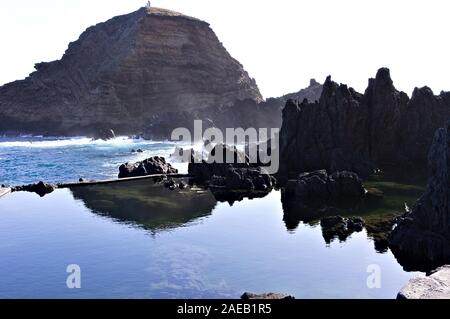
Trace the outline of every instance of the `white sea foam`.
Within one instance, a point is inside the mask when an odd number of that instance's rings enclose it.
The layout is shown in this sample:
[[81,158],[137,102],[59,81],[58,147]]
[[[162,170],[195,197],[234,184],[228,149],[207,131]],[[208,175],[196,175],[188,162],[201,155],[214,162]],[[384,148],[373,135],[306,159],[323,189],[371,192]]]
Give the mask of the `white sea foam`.
[[23,136],[14,140],[10,139],[0,138],[0,148],[12,147],[35,148],[56,148],[72,146],[82,146],[86,145],[101,146],[111,146],[130,145],[134,144],[141,143],[148,145],[161,143],[163,142],[154,142],[148,141],[141,139],[134,139],[127,137],[118,137],[106,141],[100,140],[94,140],[91,138],[85,137],[63,138],[47,138],[45,139],[34,137]]

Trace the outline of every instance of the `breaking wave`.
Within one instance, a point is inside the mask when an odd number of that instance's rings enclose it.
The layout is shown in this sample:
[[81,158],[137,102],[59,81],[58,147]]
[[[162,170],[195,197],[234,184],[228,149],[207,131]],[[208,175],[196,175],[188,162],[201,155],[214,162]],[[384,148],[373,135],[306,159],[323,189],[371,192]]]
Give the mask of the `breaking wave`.
[[85,137],[62,138],[56,137],[27,136],[26,136],[20,136],[22,137],[8,138],[4,137],[0,139],[0,148],[12,147],[23,148],[55,148],[75,146],[121,146],[132,145],[142,143],[148,145],[163,144],[168,142],[154,142],[141,139],[136,139],[128,137],[118,137],[106,141],[102,140],[95,140],[91,138]]

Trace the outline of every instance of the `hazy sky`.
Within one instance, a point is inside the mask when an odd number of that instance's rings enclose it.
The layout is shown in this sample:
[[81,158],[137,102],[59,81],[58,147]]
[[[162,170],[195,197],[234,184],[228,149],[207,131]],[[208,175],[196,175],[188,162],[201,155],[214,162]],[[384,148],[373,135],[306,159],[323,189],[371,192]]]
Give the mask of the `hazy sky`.
[[[197,17],[208,22],[231,54],[242,63],[251,76],[255,78],[264,97],[278,96],[307,86],[311,77],[323,82],[330,73],[335,81],[349,84],[361,92],[365,89],[368,77],[374,76],[378,67],[389,66],[396,87],[410,94],[415,86],[429,85],[437,94],[442,90],[450,90],[450,23],[449,14],[450,2],[446,0],[429,0],[425,1],[407,0],[311,0],[307,1],[297,0],[152,0],[152,5],[170,9]],[[0,84],[26,77],[33,69],[34,63],[59,59],[67,48],[69,42],[76,40],[87,27],[117,15],[132,12],[145,5],[146,1],[136,0],[0,0]]]

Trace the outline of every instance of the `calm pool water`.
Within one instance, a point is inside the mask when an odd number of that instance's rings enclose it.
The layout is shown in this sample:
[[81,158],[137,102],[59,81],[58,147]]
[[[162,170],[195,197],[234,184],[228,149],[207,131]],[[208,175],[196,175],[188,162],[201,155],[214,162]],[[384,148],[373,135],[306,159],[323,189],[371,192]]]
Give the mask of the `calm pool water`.
[[[299,223],[298,227],[288,230],[284,222],[280,191],[274,191],[264,198],[235,202],[232,207],[227,203],[218,203],[210,192],[199,190],[189,192],[171,191],[147,181],[57,191],[43,198],[27,193],[14,193],[0,199],[0,298],[31,297],[54,298],[237,298],[244,292],[281,292],[293,295],[297,298],[395,298],[397,293],[410,278],[420,274],[404,272],[390,251],[379,253],[374,249],[374,244],[365,231],[354,234],[344,242],[334,241],[328,246],[323,238],[320,225]],[[68,289],[66,285],[66,266],[77,263],[81,269],[81,289]],[[381,287],[372,289],[367,287],[368,269],[369,265],[379,265],[381,272]]]

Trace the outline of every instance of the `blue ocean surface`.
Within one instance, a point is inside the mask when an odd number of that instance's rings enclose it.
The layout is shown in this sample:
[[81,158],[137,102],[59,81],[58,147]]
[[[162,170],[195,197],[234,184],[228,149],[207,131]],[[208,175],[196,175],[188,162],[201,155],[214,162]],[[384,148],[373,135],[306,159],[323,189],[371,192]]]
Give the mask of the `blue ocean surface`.
[[[12,138],[0,137],[0,184],[15,185],[34,183],[39,181],[52,182],[74,182],[81,178],[88,180],[100,180],[118,177],[118,167],[122,164],[129,161],[134,162],[153,156],[165,156],[169,161],[169,155],[174,152],[175,144],[171,142],[154,142],[141,139],[135,139],[127,137],[118,137],[109,141],[96,140],[86,137],[65,138],[59,137],[47,137],[24,136]],[[186,165],[173,164],[182,171],[186,171]],[[132,153],[133,150],[142,149],[144,153]]]

